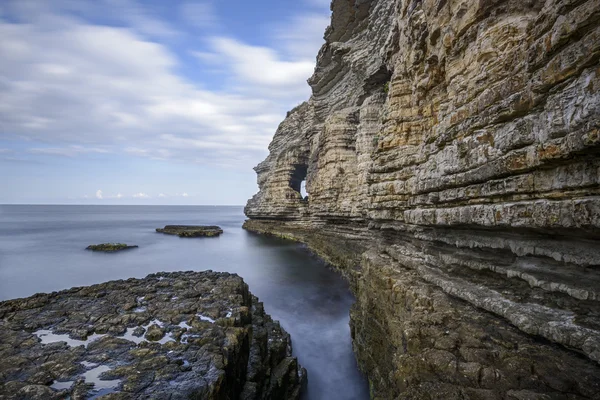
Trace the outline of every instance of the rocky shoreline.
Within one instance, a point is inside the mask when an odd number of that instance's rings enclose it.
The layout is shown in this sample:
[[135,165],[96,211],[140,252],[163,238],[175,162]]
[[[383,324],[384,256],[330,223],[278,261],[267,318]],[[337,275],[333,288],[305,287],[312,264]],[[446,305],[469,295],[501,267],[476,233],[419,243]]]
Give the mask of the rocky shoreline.
[[122,280],[8,301],[0,302],[0,382],[0,399],[80,399],[101,395],[107,399],[178,398],[226,399],[298,399],[307,374],[291,354],[291,341],[289,335],[265,313],[262,305],[238,275],[206,271],[163,273],[153,274],[143,279]]
[[[600,90],[600,3],[596,0],[528,2],[506,1],[471,2],[371,0],[333,0],[331,21],[310,82],[312,98],[290,111],[269,145],[269,156],[256,167],[259,191],[247,204],[245,229],[302,241],[347,277],[358,301],[351,310],[352,343],[360,366],[369,380],[375,399],[600,399]],[[308,199],[299,193],[304,180]]]

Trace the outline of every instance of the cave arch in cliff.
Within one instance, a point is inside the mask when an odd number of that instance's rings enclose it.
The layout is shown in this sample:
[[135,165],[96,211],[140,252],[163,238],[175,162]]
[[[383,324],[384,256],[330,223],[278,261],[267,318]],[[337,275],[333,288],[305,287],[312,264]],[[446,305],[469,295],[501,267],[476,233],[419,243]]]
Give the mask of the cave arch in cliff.
[[291,175],[289,184],[292,189],[299,193],[304,200],[308,197],[308,193],[306,191],[306,181],[308,166],[305,164],[295,164]]

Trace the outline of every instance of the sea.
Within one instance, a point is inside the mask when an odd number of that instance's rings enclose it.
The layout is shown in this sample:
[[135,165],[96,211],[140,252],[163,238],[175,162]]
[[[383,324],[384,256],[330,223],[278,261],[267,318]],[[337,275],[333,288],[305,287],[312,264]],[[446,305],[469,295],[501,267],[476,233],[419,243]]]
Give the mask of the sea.
[[[291,334],[294,354],[308,371],[308,385],[303,400],[356,400],[369,398],[368,382],[359,370],[352,350],[349,323],[349,308],[355,300],[346,282],[323,262],[312,254],[301,244],[277,238],[258,235],[241,229],[245,218],[242,206],[149,206],[71,205],[0,205],[0,301],[113,280],[133,277],[140,278],[152,273],[162,271],[214,270],[239,274],[264,304],[265,310]],[[184,238],[156,233],[155,229],[168,224],[219,225],[225,231],[219,238]],[[117,242],[140,246],[139,248],[110,254],[85,251],[89,244]]]

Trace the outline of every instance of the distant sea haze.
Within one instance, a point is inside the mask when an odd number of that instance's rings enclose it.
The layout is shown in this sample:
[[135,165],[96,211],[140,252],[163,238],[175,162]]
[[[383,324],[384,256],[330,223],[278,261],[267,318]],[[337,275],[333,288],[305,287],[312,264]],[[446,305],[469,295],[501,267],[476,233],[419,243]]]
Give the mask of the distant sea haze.
[[[0,210],[0,300],[29,296],[38,292],[48,292],[117,279],[140,277],[159,271],[211,270],[237,273],[249,284],[250,290],[264,302],[266,311],[291,334],[295,354],[308,372],[308,389],[303,399],[369,399],[368,384],[358,370],[352,350],[349,326],[349,309],[354,300],[346,283],[301,245],[275,238],[260,236],[240,229],[245,218],[242,206],[149,206],[1,205]],[[156,233],[154,229],[168,224],[197,224],[222,226],[224,233],[221,237],[188,239]],[[86,246],[106,242],[117,242],[140,246],[136,249],[109,254],[86,251]]]

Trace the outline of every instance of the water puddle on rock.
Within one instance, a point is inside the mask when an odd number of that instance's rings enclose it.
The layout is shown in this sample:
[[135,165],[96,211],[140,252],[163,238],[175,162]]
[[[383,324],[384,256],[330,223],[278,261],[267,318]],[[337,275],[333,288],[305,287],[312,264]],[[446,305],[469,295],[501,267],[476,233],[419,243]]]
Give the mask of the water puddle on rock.
[[79,340],[70,338],[68,334],[55,334],[50,330],[39,330],[32,333],[37,336],[41,339],[41,344],[49,344],[59,342],[65,342],[68,346],[75,347],[82,345],[86,347],[92,342],[106,335],[103,334],[93,334],[88,336],[86,340]]
[[56,390],[67,390],[71,388],[75,382],[76,381],[66,381],[62,382],[58,381],[54,381],[50,386],[52,388]]
[[85,372],[83,375],[86,383],[93,383],[94,387],[93,391],[112,390],[116,389],[119,384],[120,384],[121,380],[117,379],[113,380],[104,380],[100,379],[100,375],[103,373],[111,370],[111,368],[105,365],[100,365]]
[[81,363],[84,367],[88,368],[92,368],[98,366],[98,365],[99,364],[86,361],[82,361]]
[[188,329],[188,330],[192,328],[191,326],[186,323],[188,322],[183,321],[178,324],[179,327],[183,328]]
[[[100,374],[111,370],[110,366],[102,365],[98,365],[98,364],[86,361],[82,361],[81,364],[89,370],[80,375],[84,380],[86,384],[94,384],[93,388],[90,390],[88,399],[93,399],[116,391],[117,387],[121,384],[121,379],[107,380],[100,379]],[[75,382],[75,381],[55,381],[49,386],[56,390],[67,390],[71,389]]]
[[[156,325],[162,328],[165,326],[165,323],[157,319],[154,319],[147,324],[142,326],[127,328],[125,334],[119,337],[137,344],[144,342],[151,342],[155,343],[164,344],[171,341],[175,341],[175,339],[172,332],[167,332],[164,337],[159,340],[155,341],[150,341],[143,336],[147,331],[150,326]],[[142,327],[143,331],[141,335],[135,335],[136,330],[138,330]]]
[[199,314],[196,315],[201,319],[201,320],[211,322],[209,323],[214,323],[215,321],[215,320],[209,317]]

